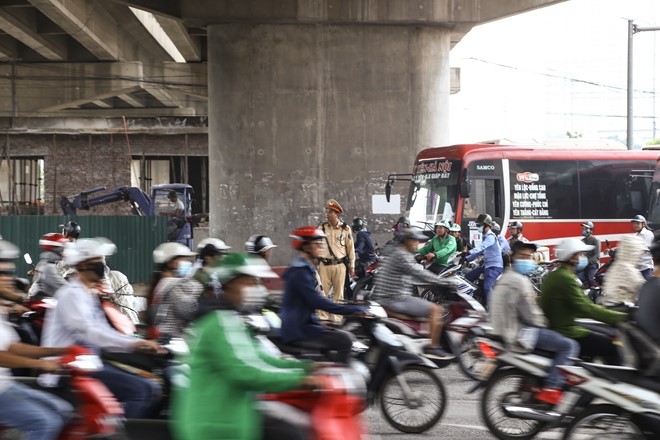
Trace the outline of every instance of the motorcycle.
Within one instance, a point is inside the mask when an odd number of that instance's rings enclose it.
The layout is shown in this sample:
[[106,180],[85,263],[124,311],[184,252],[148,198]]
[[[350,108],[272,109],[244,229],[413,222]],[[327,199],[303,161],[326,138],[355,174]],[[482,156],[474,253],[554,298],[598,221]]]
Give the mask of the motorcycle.
[[310,438],[316,440],[361,440],[365,433],[360,419],[355,410],[364,407],[364,394],[366,390],[366,385],[362,377],[351,369],[336,366],[321,369],[314,374],[321,379],[323,386],[319,389],[298,390],[272,394],[264,394],[259,396],[257,406],[261,412],[270,414],[276,417],[292,421],[295,425],[311,434]]
[[477,343],[486,361],[477,373],[481,381],[468,392],[473,392],[480,388],[484,389],[480,409],[482,418],[492,434],[501,440],[524,439],[532,439],[542,430],[566,425],[576,410],[585,407],[591,402],[592,398],[569,389],[563,393],[561,400],[555,405],[540,401],[535,397],[543,387],[543,382],[552,363],[553,352],[538,350],[528,353],[518,353],[506,350],[503,341],[495,334],[478,338]]
[[[440,379],[434,372],[438,367],[427,358],[405,351],[405,345],[381,321],[381,317],[371,314],[367,316],[347,316],[342,328],[354,334],[356,338],[353,344],[353,357],[349,366],[362,374],[367,383],[367,396],[364,407],[355,410],[364,410],[368,406],[379,404],[385,419],[393,428],[406,433],[422,433],[436,425],[442,416],[446,407],[446,391]],[[281,352],[300,358],[315,360],[325,360],[323,353],[318,349],[284,343],[279,337],[269,334],[269,338]]]
[[60,379],[57,383],[66,382],[66,387],[42,387],[38,379],[33,377],[17,377],[16,380],[29,386],[51,392],[59,397],[69,401],[74,405],[76,412],[79,416],[71,420],[65,427],[58,440],[80,440],[92,438],[102,440],[128,440],[124,427],[124,412],[121,405],[103,383],[89,375],[104,367],[99,357],[84,347],[72,346],[60,360],[67,373],[66,375],[44,375],[50,379]]

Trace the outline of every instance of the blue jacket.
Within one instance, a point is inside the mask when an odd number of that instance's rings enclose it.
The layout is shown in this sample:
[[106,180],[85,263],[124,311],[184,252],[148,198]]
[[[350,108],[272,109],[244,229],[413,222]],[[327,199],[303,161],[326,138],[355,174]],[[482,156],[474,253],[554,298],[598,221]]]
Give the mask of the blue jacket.
[[371,235],[369,231],[364,229],[357,232],[356,236],[355,248],[359,261],[366,263],[370,263],[376,261],[376,256],[374,248],[370,235]]
[[496,236],[490,229],[483,237],[481,244],[470,251],[466,259],[467,261],[471,261],[483,254],[484,258],[484,268],[496,267],[503,268],[503,262],[502,253]]
[[291,265],[283,275],[285,285],[280,314],[282,320],[281,335],[285,342],[310,339],[325,331],[314,312],[319,309],[330,313],[344,315],[358,313],[366,311],[366,307],[335,304],[324,297],[321,293],[320,285],[316,273],[316,268],[302,257],[298,257]]

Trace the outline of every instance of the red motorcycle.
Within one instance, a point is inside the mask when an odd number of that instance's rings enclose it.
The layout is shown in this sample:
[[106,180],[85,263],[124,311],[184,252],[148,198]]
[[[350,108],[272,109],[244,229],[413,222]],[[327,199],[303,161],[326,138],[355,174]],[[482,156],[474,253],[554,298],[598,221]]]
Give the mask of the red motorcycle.
[[323,384],[321,389],[298,390],[273,394],[265,394],[260,396],[260,410],[274,415],[285,414],[291,415],[291,408],[297,409],[299,414],[306,417],[295,417],[299,427],[309,433],[312,440],[361,440],[365,432],[359,413],[365,406],[366,386],[361,376],[348,368],[340,367],[329,367],[321,370],[317,373]]
[[67,424],[57,440],[82,440],[86,439],[113,440],[126,440],[130,438],[124,434],[123,424],[124,414],[122,406],[102,382],[89,376],[103,367],[101,360],[96,354],[81,346],[74,346],[59,360],[67,372],[59,381],[65,380],[67,384],[66,388],[42,388],[37,385],[37,379],[33,377],[17,377],[16,380],[26,384],[52,393],[72,402],[78,416]]

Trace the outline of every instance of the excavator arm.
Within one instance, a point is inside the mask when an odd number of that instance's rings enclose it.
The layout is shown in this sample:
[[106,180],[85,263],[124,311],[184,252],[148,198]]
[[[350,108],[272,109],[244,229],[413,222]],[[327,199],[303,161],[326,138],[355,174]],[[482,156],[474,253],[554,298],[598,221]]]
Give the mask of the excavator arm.
[[99,196],[90,198],[91,194],[106,190],[106,187],[99,187],[84,191],[70,199],[65,196],[61,197],[59,202],[65,216],[75,216],[77,209],[88,210],[95,206],[122,201],[130,202],[133,214],[138,215],[152,215],[152,203],[150,197],[140,189],[136,187],[121,186],[110,192]]

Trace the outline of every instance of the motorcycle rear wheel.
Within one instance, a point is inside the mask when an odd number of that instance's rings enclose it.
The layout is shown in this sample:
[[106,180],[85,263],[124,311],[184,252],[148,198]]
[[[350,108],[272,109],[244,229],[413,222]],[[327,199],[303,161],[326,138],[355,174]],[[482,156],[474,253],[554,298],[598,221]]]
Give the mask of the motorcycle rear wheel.
[[451,343],[451,347],[452,351],[455,356],[461,372],[467,377],[473,380],[479,380],[477,367],[480,362],[487,362],[483,355],[476,342],[476,336],[471,333],[467,333],[462,339],[460,343]]
[[499,371],[491,379],[487,385],[482,397],[481,406],[482,417],[490,432],[501,440],[523,440],[532,439],[544,428],[546,424],[538,421],[509,417],[502,408],[503,403],[535,404],[534,394],[536,390],[542,387],[541,378],[535,377],[517,369]]
[[573,440],[577,439],[594,440],[642,440],[646,438],[642,432],[633,421],[630,420],[628,413],[615,405],[605,404],[601,404],[588,407],[576,417],[571,422],[564,432],[563,440]]
[[[380,405],[384,417],[391,426],[404,433],[422,433],[436,425],[445,411],[447,398],[445,389],[440,379],[433,370],[426,367],[415,365],[409,365],[404,368],[398,376],[393,376],[386,380],[380,391]],[[409,401],[399,381],[404,381],[412,392],[413,399]]]

